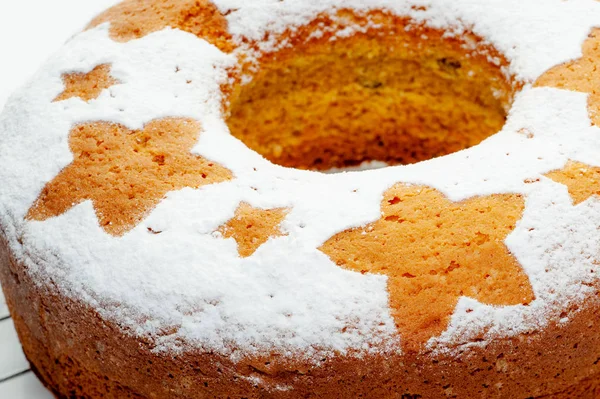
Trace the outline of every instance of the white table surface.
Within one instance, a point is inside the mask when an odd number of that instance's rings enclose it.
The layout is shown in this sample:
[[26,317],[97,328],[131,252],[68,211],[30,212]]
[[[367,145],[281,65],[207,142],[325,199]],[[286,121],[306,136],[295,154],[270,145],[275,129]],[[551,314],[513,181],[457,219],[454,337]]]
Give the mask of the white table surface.
[[[0,109],[2,109],[9,95],[28,80],[46,59],[64,43],[68,38],[82,29],[92,17],[120,0],[54,0],[6,1],[2,0],[0,6]],[[0,399],[52,399],[53,397],[41,384],[30,370],[22,351],[6,306],[4,298],[0,291]]]
[[50,399],[54,397],[46,390],[29,369],[29,365],[24,356],[14,328],[13,323],[9,316],[7,306],[6,308],[4,298],[0,292],[0,398],[13,399]]

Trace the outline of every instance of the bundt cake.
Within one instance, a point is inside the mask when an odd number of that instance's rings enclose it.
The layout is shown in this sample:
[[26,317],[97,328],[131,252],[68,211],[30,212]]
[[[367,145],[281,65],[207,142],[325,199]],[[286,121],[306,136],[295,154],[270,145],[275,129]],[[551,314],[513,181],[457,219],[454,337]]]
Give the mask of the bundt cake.
[[600,2],[587,0],[127,0],[101,14],[57,52],[27,85],[11,97],[0,118],[0,278],[24,351],[39,378],[59,398],[205,399],[216,398],[600,398],[600,73]]

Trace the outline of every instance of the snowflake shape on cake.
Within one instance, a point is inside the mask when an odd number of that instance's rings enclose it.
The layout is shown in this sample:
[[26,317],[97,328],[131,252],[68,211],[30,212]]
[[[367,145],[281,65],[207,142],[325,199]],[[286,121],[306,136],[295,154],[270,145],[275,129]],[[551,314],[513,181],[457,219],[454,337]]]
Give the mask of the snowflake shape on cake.
[[594,196],[600,197],[600,168],[587,165],[583,163],[573,161],[569,161],[564,169],[551,172],[545,176],[556,182],[565,185],[575,205],[579,204]]
[[280,230],[280,226],[290,210],[286,208],[265,209],[255,208],[247,203],[241,203],[237,209],[233,218],[218,229],[224,238],[233,238],[237,242],[238,252],[241,257],[248,257],[254,254],[256,250],[271,238],[286,235]]
[[594,29],[590,34],[588,39],[584,43],[582,49],[583,55],[581,58],[556,66],[545,73],[536,81],[535,86],[540,87],[551,87],[568,90],[589,93],[588,104],[588,114],[594,125],[600,126],[600,75],[597,70],[600,58],[600,29]]
[[180,118],[167,118],[150,122],[141,130],[131,130],[121,125],[108,122],[97,122],[78,125],[70,132],[70,148],[74,156],[74,161],[64,169],[52,181],[47,184],[27,215],[27,219],[41,221],[63,214],[74,206],[86,200],[91,200],[102,228],[108,233],[115,236],[123,235],[142,221],[151,210],[155,208],[168,192],[188,187],[195,188],[232,179],[232,173],[223,167],[191,153],[192,147],[196,144],[201,127],[195,120]]
[[439,335],[446,329],[460,297],[471,297],[485,304],[501,306],[527,304],[535,298],[527,275],[505,245],[504,240],[514,229],[524,210],[524,201],[520,195],[497,195],[473,198],[460,202],[452,202],[434,188],[399,184],[386,191],[384,196],[381,219],[364,227],[347,230],[329,239],[320,249],[340,267],[365,274],[370,273],[387,276],[390,308],[405,349],[416,350],[431,338]]
[[102,91],[120,82],[110,75],[111,68],[109,64],[103,64],[96,67],[88,73],[76,73],[64,74],[62,77],[65,87],[64,91],[53,100],[54,102],[63,101],[74,97],[78,97],[87,102],[94,99],[98,98]]

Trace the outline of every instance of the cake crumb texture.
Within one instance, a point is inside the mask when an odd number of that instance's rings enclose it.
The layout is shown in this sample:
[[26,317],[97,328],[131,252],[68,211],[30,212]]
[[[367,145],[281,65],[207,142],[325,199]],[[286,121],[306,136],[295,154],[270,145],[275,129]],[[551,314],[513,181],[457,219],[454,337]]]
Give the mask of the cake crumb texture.
[[[412,24],[404,18],[380,11],[359,15],[349,10],[341,10],[334,16],[322,15],[309,24],[285,35],[286,46],[259,58],[257,69],[245,72],[252,78],[245,84],[236,84],[230,97],[228,124],[233,135],[274,163],[288,167],[322,170],[352,166],[375,160],[391,165],[416,163],[474,146],[501,129],[506,120],[506,113],[520,84],[502,70],[507,61],[475,35],[469,34],[462,37],[449,37],[443,31]],[[348,36],[335,34],[352,25],[353,34]]]
[[600,77],[597,69],[600,62],[600,29],[593,29],[584,43],[582,48],[583,56],[580,58],[557,66],[551,69],[544,74],[536,81],[535,85],[539,87],[553,87],[561,89],[583,92],[589,94],[588,101],[588,112],[593,124],[600,127]]
[[95,27],[106,22],[110,22],[110,34],[112,39],[121,42],[125,42],[139,38],[168,27],[185,31],[193,34],[208,41],[224,51],[231,51],[233,47],[227,27],[227,21],[210,0],[125,0],[101,14],[90,23],[89,28]]
[[406,349],[418,349],[420,345],[444,331],[460,297],[467,296],[486,304],[502,306],[530,303],[535,297],[527,276],[503,242],[514,228],[524,209],[524,202],[520,195],[498,195],[474,198],[455,204],[433,188],[415,186],[409,187],[399,184],[387,191],[382,202],[382,215],[380,220],[366,226],[345,231],[329,239],[320,249],[341,267],[363,273],[383,274],[387,276],[391,310]]
[[579,204],[594,196],[600,196],[600,168],[587,165],[580,162],[570,161],[563,170],[553,171],[545,176],[559,183],[566,185],[575,205]]
[[231,179],[231,172],[221,166],[190,153],[198,138],[201,128],[200,124],[193,120],[180,118],[168,118],[149,122],[142,130],[134,131],[117,124],[106,122],[96,122],[79,125],[71,131],[69,144],[75,160],[47,184],[27,215],[28,219],[42,221],[62,214],[84,200],[92,200],[101,227],[108,233],[117,236],[122,235],[135,227],[164,197],[168,192],[187,187],[197,188],[209,184],[221,182]]
[[88,73],[72,73],[64,74],[62,78],[65,86],[65,90],[54,99],[55,102],[62,101],[75,97],[78,97],[86,102],[98,98],[102,91],[120,82],[109,74],[111,69],[110,64],[103,64],[96,67]]
[[285,218],[289,210],[284,208],[269,209],[267,210],[255,208],[247,203],[241,203],[237,209],[234,217],[218,229],[224,238],[234,238],[238,246],[238,253],[243,257],[250,257],[261,246],[271,238],[284,235],[280,228],[280,224]]

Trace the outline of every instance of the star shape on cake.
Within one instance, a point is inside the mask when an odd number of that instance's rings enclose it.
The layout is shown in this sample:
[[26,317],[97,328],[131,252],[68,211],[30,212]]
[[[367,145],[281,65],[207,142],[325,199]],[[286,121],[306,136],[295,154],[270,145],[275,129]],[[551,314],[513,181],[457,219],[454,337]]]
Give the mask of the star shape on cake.
[[281,230],[280,226],[283,221],[289,212],[289,209],[285,208],[264,209],[256,208],[247,203],[242,202],[238,207],[233,218],[216,230],[221,233],[224,238],[232,238],[237,242],[238,252],[241,257],[248,257],[254,254],[258,248],[268,241],[271,237],[277,237],[286,235]]
[[63,101],[74,97],[78,97],[86,102],[98,98],[102,91],[120,82],[111,76],[111,66],[108,64],[103,64],[96,67],[88,73],[73,73],[65,74],[61,77],[65,86],[65,90],[55,98],[53,102]]
[[126,42],[143,37],[151,33],[162,30],[168,27],[188,32],[206,40],[223,51],[228,52],[232,51],[233,46],[229,32],[227,20],[214,4],[208,0],[125,0],[101,14],[92,21],[88,28],[92,28],[110,21],[110,35],[113,40],[120,42]]
[[486,304],[500,306],[528,304],[535,298],[528,277],[504,243],[505,238],[513,231],[524,210],[524,199],[519,195],[496,195],[472,198],[461,202],[452,202],[440,192],[430,187],[397,184],[386,192],[382,204],[382,215],[380,219],[363,227],[347,230],[330,238],[320,249],[340,267],[364,274],[386,275],[391,313],[401,337],[402,346],[407,350],[417,350],[432,337],[439,336],[447,327],[460,297],[469,297]]
[[588,39],[584,43],[582,49],[583,57],[557,66],[544,73],[535,83],[535,87],[551,87],[568,90],[588,93],[588,113],[593,125],[600,126],[600,75],[597,70],[600,58],[600,29],[594,29],[590,34]]
[[46,185],[27,215],[27,219],[41,221],[61,215],[74,206],[86,200],[92,201],[100,225],[108,233],[114,236],[121,236],[135,227],[160,203],[168,192],[188,187],[195,188],[232,179],[232,174],[228,169],[190,152],[197,142],[201,127],[197,121],[184,118],[166,118],[149,122],[142,130],[131,130],[121,125],[108,122],[97,122],[81,124],[71,130],[69,141],[74,160]]
[[556,182],[565,185],[575,205],[579,204],[594,196],[600,196],[600,168],[590,166],[580,162],[569,161],[564,169],[550,172],[545,176]]

